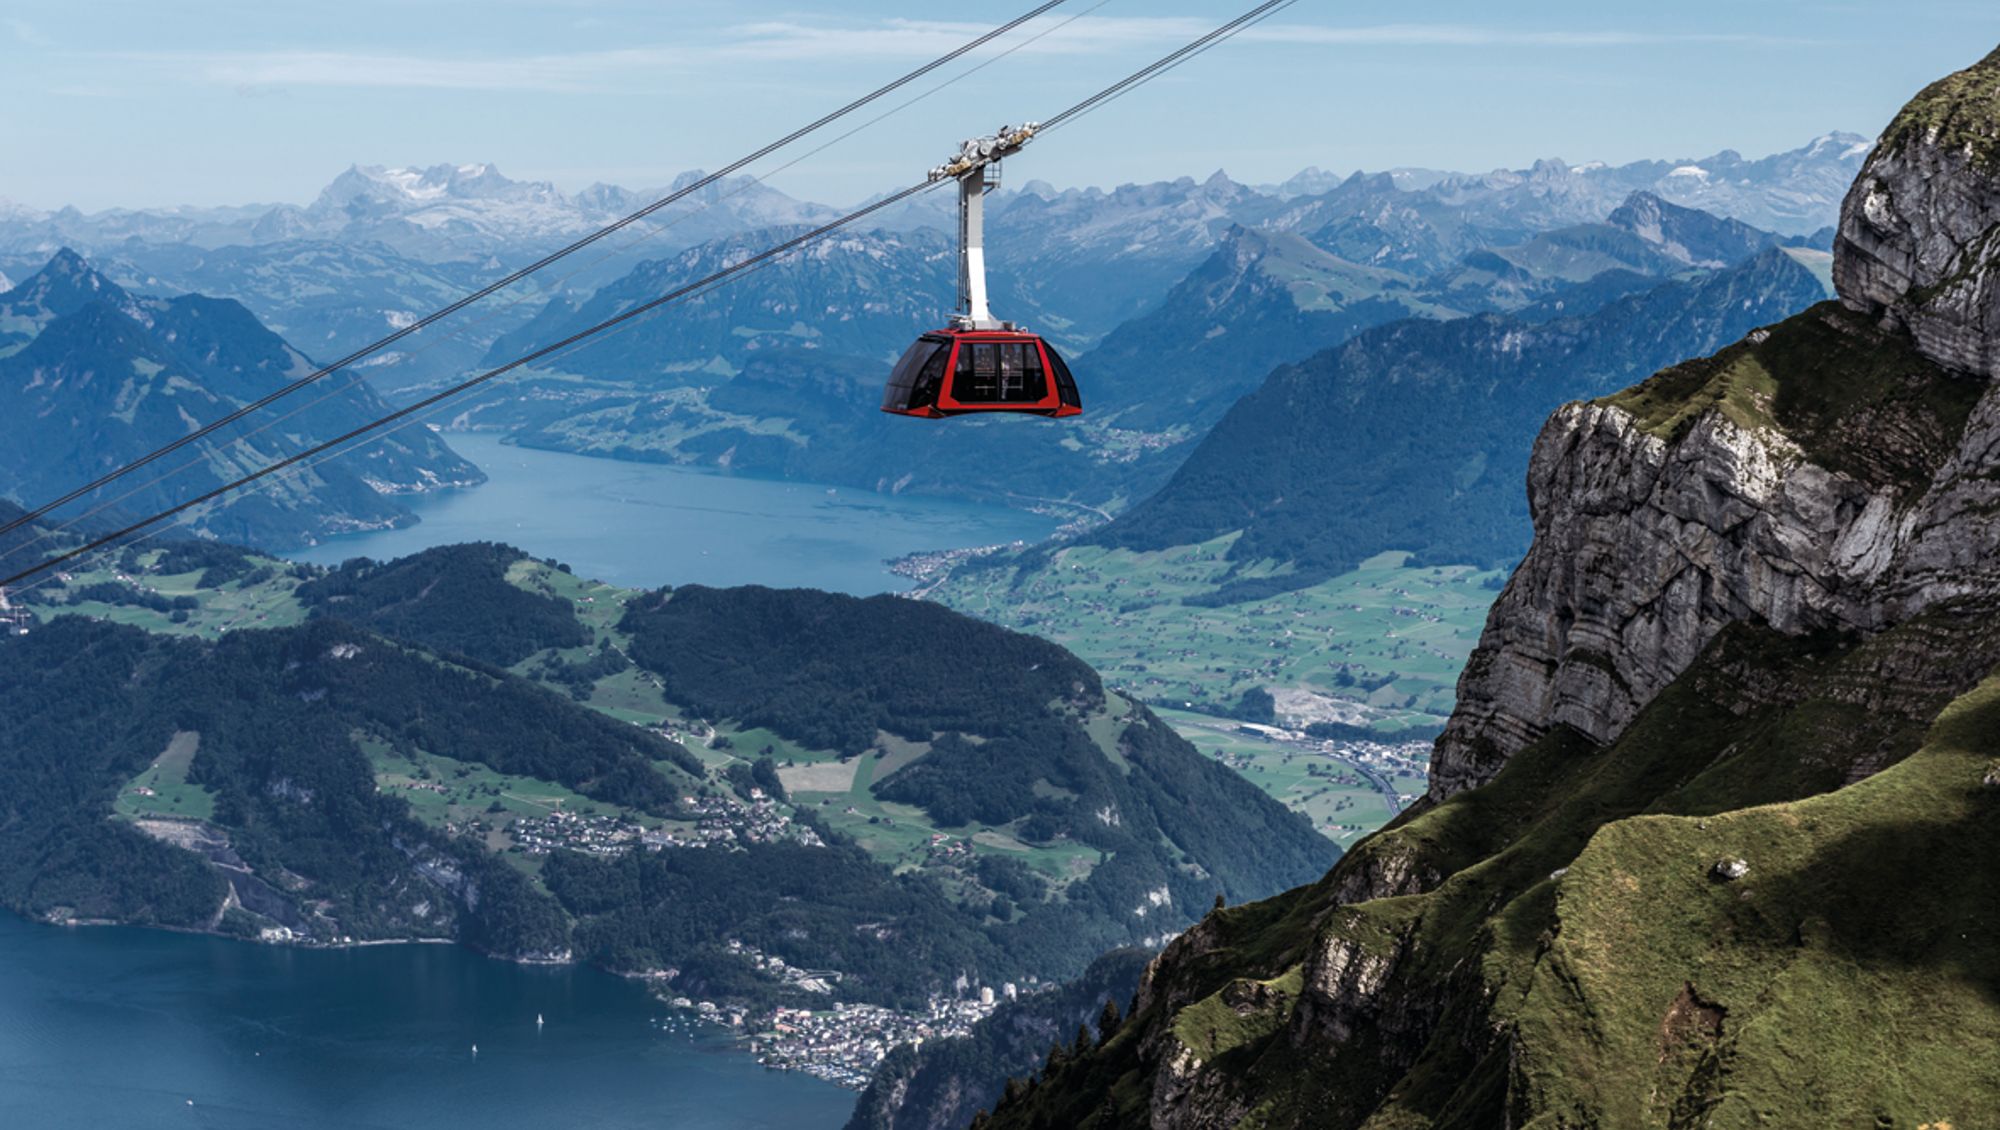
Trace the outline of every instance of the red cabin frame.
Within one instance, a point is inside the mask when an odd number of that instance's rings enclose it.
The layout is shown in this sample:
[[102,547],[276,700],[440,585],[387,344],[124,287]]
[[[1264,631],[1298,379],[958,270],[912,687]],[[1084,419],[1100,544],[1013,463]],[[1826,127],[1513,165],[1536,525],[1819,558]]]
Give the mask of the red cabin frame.
[[1083,412],[1074,378],[1056,350],[1037,335],[1013,330],[968,330],[946,329],[925,334],[906,352],[891,375],[882,406],[884,412],[922,418],[937,418],[987,412],[1008,412],[1067,418]]

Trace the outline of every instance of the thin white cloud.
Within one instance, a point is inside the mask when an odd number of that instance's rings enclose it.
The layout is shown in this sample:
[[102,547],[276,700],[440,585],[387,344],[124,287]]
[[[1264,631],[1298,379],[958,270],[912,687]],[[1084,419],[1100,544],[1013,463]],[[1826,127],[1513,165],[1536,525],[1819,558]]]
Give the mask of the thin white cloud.
[[53,47],[53,41],[28,21],[15,17],[10,17],[2,21],[14,39],[26,46],[40,48]]
[[[242,89],[273,86],[577,92],[599,88],[613,71],[631,69],[637,64],[627,52],[474,59],[335,52],[290,51],[211,55],[153,56],[153,60],[186,71],[201,80]],[[669,60],[653,59],[656,66]]]
[[[751,61],[839,61],[928,59],[944,54],[989,29],[986,25],[943,21],[890,20],[867,26],[764,21],[722,29],[705,43],[507,57],[469,57],[306,50],[191,53],[125,53],[118,60],[160,66],[178,78],[251,90],[267,87],[334,87],[581,92],[617,89],[640,75],[691,71]],[[1620,31],[1522,31],[1474,25],[1415,23],[1348,27],[1302,24],[1256,26],[1238,35],[1243,42],[1331,47],[1495,47],[1594,49],[1684,44],[1805,42],[1727,35],[1669,35]],[[1066,22],[1046,17],[987,50],[996,52],[1017,44],[1022,54],[1076,56],[1185,43],[1211,29],[1207,21],[1176,17],[1085,17]],[[1050,33],[1023,45],[1021,37]]]
[[1328,45],[1467,47],[1504,46],[1566,48],[1604,48],[1641,46],[1742,44],[1751,45],[1805,45],[1814,41],[1753,35],[1648,33],[1613,30],[1514,30],[1472,25],[1434,24],[1397,24],[1365,27],[1331,27],[1308,25],[1261,26],[1244,31],[1238,38],[1251,41]]
[[[1804,40],[1728,34],[1670,34],[1607,30],[1514,30],[1479,25],[1406,23],[1362,26],[1299,24],[1256,24],[1234,37],[1243,42],[1337,46],[1484,47],[1503,46],[1581,49],[1664,45],[1808,43]],[[732,54],[780,59],[881,57],[935,57],[987,30],[986,26],[960,22],[893,20],[867,28],[792,22],[765,22],[733,28],[736,41],[720,48]],[[1212,21],[1181,17],[1085,17],[1065,23],[1050,16],[1027,26],[1020,35],[1052,32],[1022,49],[1024,53],[1081,54],[1152,45],[1178,46],[1214,30]]]
[[[866,27],[779,21],[762,22],[730,28],[720,50],[734,56],[765,59],[930,58],[943,54],[992,29],[988,24],[897,19]],[[1212,30],[1207,22],[1193,19],[1146,17],[1109,18],[1088,16],[1069,20],[1043,16],[987,50],[999,52],[1019,43],[1021,53],[1054,54],[1084,54],[1143,44],[1185,42]]]

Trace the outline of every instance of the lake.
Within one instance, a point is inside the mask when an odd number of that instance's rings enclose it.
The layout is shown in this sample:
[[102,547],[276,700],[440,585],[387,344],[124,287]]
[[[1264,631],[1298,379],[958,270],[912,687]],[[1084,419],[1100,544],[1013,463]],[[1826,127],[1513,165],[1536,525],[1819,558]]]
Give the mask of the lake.
[[335,951],[293,949],[131,928],[57,928],[0,914],[0,1126],[28,1128],[177,1128],[341,1130],[654,1130],[831,1130],[844,1124],[854,1095],[808,1077],[769,1072],[723,1041],[717,1030],[678,1021],[634,984],[588,968],[522,968],[442,945],[384,946]]
[[[449,946],[385,946],[336,951],[294,949],[128,928],[57,929],[0,914],[0,1127],[156,1127],[426,1130],[623,1130],[832,1130],[844,1124],[855,1096],[814,1078],[767,1072],[715,1030],[677,1020],[637,985],[588,968],[519,968]],[[413,528],[342,538],[298,556],[326,564],[357,556],[386,559],[453,542],[496,539],[569,564],[579,574],[627,586],[760,583],[870,594],[906,587],[883,561],[912,551],[1046,538],[1056,520],[1001,508],[752,479],[517,448],[488,435],[452,435],[450,443],[491,475],[486,486],[410,500],[423,522]]]
[[452,446],[491,476],[484,486],[406,500],[423,522],[410,528],[343,537],[292,556],[314,563],[334,564],[357,555],[387,560],[438,545],[485,540],[509,542],[537,556],[566,562],[580,575],[624,586],[763,584],[780,587],[809,587],[867,595],[909,587],[886,569],[885,560],[920,550],[1043,540],[1059,525],[1056,519],[1007,508],[927,498],[886,496],[851,488],[733,477],[682,467],[630,463],[505,445],[496,434],[460,433],[446,437]]

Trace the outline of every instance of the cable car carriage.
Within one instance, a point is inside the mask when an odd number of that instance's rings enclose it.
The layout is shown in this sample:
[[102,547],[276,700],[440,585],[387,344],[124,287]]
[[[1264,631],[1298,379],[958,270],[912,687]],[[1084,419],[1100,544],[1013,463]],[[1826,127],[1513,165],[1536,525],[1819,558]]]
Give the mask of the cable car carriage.
[[1015,330],[960,330],[953,328],[925,334],[907,351],[892,372],[882,406],[885,412],[931,418],[980,412],[1003,411],[1063,417],[1082,413],[1074,378],[1056,350],[1036,335]]
[[956,179],[959,186],[959,300],[949,326],[923,335],[905,353],[892,371],[882,404],[883,412],[933,419],[990,412],[1026,413],[1050,417],[1078,416],[1082,409],[1076,381],[1056,349],[1038,336],[993,318],[988,307],[983,250],[983,198],[999,184],[999,159],[1019,150],[1034,136],[1037,126],[1030,124],[1019,128],[1003,127],[997,135],[965,142],[957,159],[931,172],[931,180]]

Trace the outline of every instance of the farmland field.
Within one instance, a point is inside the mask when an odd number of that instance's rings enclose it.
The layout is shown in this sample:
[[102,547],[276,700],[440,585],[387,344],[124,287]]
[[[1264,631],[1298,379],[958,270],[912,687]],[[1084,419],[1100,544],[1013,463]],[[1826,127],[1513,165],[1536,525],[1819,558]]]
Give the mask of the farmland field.
[[[1408,770],[1389,770],[1373,764],[1366,773],[1353,756],[1326,752],[1322,743],[1291,740],[1251,732],[1227,722],[1187,712],[1161,708],[1156,712],[1203,753],[1219,759],[1276,799],[1311,819],[1315,828],[1346,848],[1387,822],[1423,788],[1423,777]],[[1398,801],[1393,805],[1380,784],[1385,781],[1398,793]]]
[[146,769],[121,789],[114,808],[120,815],[130,818],[163,817],[206,821],[214,816],[215,798],[206,788],[187,781],[188,770],[200,745],[200,734],[188,731],[175,732],[165,749]]
[[[1465,567],[1411,568],[1400,552],[1373,557],[1356,571],[1282,595],[1215,608],[1190,603],[1217,591],[1232,568],[1225,556],[1234,535],[1206,543],[1147,553],[1082,546],[1057,550],[1045,564],[1022,575],[1007,567],[962,569],[931,589],[929,597],[1004,626],[1034,633],[1069,648],[1104,674],[1107,683],[1149,704],[1215,715],[1232,715],[1245,691],[1262,688],[1275,695],[1279,717],[1367,726],[1387,735],[1439,727],[1451,710],[1457,676],[1475,644],[1501,575]],[[1232,575],[1244,578],[1283,573],[1265,565]]]

